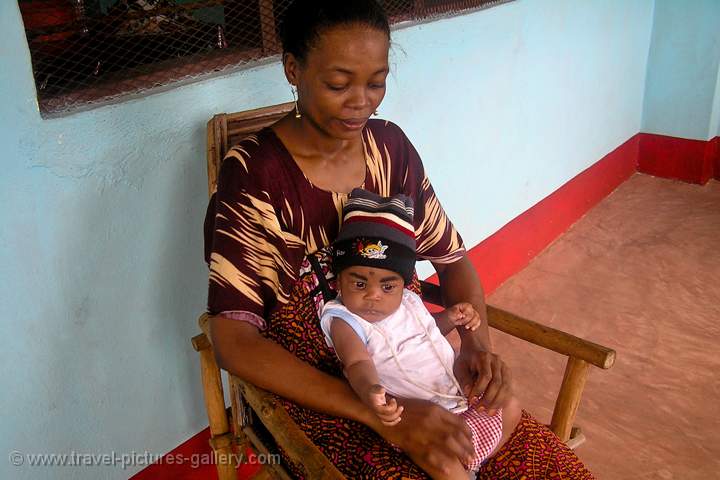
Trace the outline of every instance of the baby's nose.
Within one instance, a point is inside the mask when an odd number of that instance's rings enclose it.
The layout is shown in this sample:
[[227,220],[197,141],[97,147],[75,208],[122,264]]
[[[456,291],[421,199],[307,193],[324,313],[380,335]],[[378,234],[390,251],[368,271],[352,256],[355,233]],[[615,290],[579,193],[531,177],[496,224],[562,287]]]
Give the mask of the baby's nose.
[[371,288],[367,290],[366,298],[371,299],[379,299],[381,293],[379,288]]

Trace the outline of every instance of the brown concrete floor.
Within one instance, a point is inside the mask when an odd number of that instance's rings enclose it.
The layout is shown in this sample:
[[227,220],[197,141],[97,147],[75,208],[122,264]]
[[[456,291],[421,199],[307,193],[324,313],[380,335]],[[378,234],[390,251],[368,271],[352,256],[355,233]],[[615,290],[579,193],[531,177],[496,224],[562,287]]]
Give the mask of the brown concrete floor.
[[[646,479],[720,479],[720,329],[720,182],[712,181],[703,187],[636,174],[575,224],[522,271],[507,281],[488,299],[489,303],[618,350],[617,362],[611,370],[592,369],[576,421],[588,438],[576,451],[600,480]],[[564,358],[494,331],[494,345],[513,369],[517,397],[542,421],[548,422],[564,367]]]

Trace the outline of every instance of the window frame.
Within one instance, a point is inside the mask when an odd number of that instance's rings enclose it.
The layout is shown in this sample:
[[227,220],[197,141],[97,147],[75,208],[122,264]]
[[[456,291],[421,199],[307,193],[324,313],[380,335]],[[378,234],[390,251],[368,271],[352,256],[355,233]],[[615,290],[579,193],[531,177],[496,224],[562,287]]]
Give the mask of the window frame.
[[[36,76],[35,59],[30,38],[36,31],[26,28],[33,64],[33,75],[40,112],[43,118],[54,118],[139,98],[222,75],[226,75],[276,61],[281,50],[280,43],[275,32],[275,3],[279,0],[256,0],[258,4],[257,20],[260,24],[261,48],[213,50],[199,58],[193,55],[143,65],[143,72],[133,74],[131,67],[122,71],[124,77],[99,84],[79,87],[54,95],[43,96]],[[392,31],[409,28],[415,25],[472,13],[514,1],[510,0],[451,0],[438,5],[427,6],[427,1],[436,4],[437,0],[412,0],[412,6],[402,13],[389,15]]]

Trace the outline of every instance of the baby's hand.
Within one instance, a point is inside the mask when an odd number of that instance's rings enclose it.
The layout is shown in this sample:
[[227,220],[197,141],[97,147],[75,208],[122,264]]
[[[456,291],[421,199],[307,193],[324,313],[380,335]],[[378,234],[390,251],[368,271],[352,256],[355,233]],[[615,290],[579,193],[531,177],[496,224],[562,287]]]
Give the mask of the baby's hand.
[[462,302],[454,305],[443,312],[447,319],[452,325],[459,326],[463,326],[467,329],[474,331],[481,325],[482,321],[481,317],[471,304],[466,302]]
[[401,414],[404,408],[404,407],[398,405],[395,398],[391,398],[389,402],[386,402],[386,390],[380,385],[376,384],[371,387],[366,396],[366,402],[372,409],[380,419],[385,426],[392,426],[398,424],[401,420]]

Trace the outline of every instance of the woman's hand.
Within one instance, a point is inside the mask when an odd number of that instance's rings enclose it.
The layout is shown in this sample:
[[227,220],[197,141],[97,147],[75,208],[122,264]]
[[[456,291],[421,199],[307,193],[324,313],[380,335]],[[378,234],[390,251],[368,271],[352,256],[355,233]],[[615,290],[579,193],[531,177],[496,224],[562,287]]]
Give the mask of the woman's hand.
[[385,426],[392,426],[396,425],[401,421],[401,417],[404,407],[399,405],[396,399],[391,397],[389,401],[387,401],[385,388],[378,384],[372,385],[364,396],[363,400],[374,412]]
[[448,472],[459,461],[467,463],[473,460],[474,453],[471,432],[460,416],[451,413],[439,406],[427,401],[414,399],[402,399],[398,401],[404,409],[402,417],[403,421],[392,427],[381,427],[375,430],[385,439],[401,448],[411,459],[427,472]]
[[512,379],[510,370],[498,355],[471,347],[463,345],[454,365],[454,373],[471,405],[475,403],[480,407],[487,410],[489,415],[493,415],[497,409],[507,406],[512,397]]

